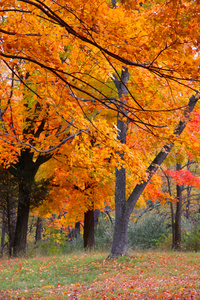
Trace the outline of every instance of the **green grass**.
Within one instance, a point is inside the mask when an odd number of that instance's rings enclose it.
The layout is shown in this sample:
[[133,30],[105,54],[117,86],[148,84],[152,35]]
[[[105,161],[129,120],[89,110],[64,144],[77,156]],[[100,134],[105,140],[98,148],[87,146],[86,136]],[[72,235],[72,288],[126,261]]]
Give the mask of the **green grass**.
[[0,299],[106,299],[200,299],[200,253],[149,252],[139,253],[134,252],[128,257],[121,257],[117,259],[106,260],[108,253],[80,253],[78,255],[72,254],[65,256],[38,257],[29,259],[2,259],[0,262]]

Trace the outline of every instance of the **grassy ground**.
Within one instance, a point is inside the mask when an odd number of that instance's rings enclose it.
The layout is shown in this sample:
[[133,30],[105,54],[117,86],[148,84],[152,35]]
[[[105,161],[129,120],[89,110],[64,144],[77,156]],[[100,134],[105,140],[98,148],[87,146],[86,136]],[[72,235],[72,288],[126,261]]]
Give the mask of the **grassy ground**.
[[0,299],[70,299],[144,299],[185,299],[200,299],[200,253],[177,253],[153,252],[143,253],[132,253],[130,257],[123,257],[113,260],[106,260],[108,254],[104,253],[100,253],[88,254],[82,253],[75,255],[44,257],[39,257],[32,259],[6,259],[0,260]]

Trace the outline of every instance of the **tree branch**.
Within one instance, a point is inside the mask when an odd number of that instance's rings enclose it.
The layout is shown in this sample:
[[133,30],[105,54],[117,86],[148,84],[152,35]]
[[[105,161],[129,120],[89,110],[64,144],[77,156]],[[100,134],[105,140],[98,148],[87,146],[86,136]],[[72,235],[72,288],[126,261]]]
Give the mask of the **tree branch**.
[[[144,190],[146,186],[158,169],[168,155],[172,149],[174,145],[173,141],[164,145],[162,149],[151,163],[146,171],[148,175],[148,179],[139,184],[137,184],[129,197],[127,201],[127,206],[128,206],[131,213],[138,199]],[[182,119],[177,126],[174,131],[174,136],[178,136],[182,133],[190,119],[190,116],[194,108],[200,97],[200,94],[196,94],[191,96],[187,107],[185,110],[184,114],[184,118],[183,122]]]

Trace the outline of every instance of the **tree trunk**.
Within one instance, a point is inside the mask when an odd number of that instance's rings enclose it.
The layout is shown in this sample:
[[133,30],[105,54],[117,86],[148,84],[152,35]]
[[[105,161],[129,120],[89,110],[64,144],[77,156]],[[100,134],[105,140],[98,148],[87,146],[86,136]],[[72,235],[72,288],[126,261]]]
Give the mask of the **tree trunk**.
[[84,215],[84,249],[86,250],[90,250],[90,251],[94,249],[94,243],[95,245],[94,236],[94,211],[93,209],[89,209]]
[[[182,186],[177,185],[176,187],[177,189],[177,198],[178,202],[176,204],[175,224],[174,227],[174,242],[173,249],[179,251],[181,250],[181,225],[182,207]],[[179,164],[177,164],[177,170],[179,170],[181,169],[181,165]]]
[[99,219],[100,211],[99,209],[95,209],[94,212],[94,230],[96,231]]
[[[126,248],[127,246],[127,233],[129,217],[127,217],[126,206],[126,171],[124,167],[119,168],[121,169],[116,169],[116,173],[115,196],[115,222],[112,247],[111,251],[110,258],[118,256],[123,254],[127,254]],[[124,111],[123,106],[124,104],[122,98],[123,95],[127,94],[126,84],[129,78],[129,73],[127,68],[121,72],[121,76],[120,80],[114,75],[114,82],[117,89],[120,101],[120,111]],[[118,134],[117,138],[122,144],[126,144],[126,138],[128,125],[128,121],[123,120],[118,112],[117,121]],[[124,155],[125,154],[121,153],[120,156],[123,161]]]
[[174,249],[175,243],[175,224],[174,211],[173,204],[174,203],[170,202],[171,214],[171,218],[172,232],[172,249]]
[[15,228],[14,227],[14,218],[12,214],[14,214],[13,209],[13,202],[10,198],[8,191],[6,196],[7,210],[7,215],[8,231],[8,250],[10,258],[12,255],[13,246],[14,232]]
[[2,221],[1,236],[1,255],[3,258],[4,243],[5,239],[6,225],[5,219],[6,213],[4,206],[3,205],[2,212]]
[[19,198],[18,205],[17,218],[15,234],[13,249],[13,255],[15,256],[22,255],[26,254],[27,248],[27,240],[28,220],[29,216],[30,200],[31,187],[30,184],[26,184],[25,182],[20,182],[19,185]]
[[76,239],[80,237],[80,222],[81,221],[75,223],[75,237]]
[[38,170],[41,165],[49,160],[53,156],[50,154],[43,155],[39,155],[35,160],[34,157],[34,153],[29,150],[31,149],[22,149],[17,163],[9,167],[9,171],[18,181],[19,190],[18,201],[18,206],[16,226],[14,239],[13,252],[14,256],[22,255],[26,254],[27,246],[27,238],[28,224],[30,203],[31,201],[32,185],[34,181],[35,176]]
[[35,238],[35,242],[41,241],[42,239],[42,220],[39,216],[37,219],[36,230]]
[[127,237],[128,225],[130,216],[127,212],[126,209],[123,209],[123,205],[121,205],[121,209],[117,210],[116,208],[115,211],[115,224],[114,228],[113,241],[112,245],[111,254],[108,256],[111,258],[117,257],[123,255],[128,255],[127,250]]
[[[186,202],[187,200],[186,205],[186,218],[189,219],[190,215],[190,203],[191,205],[190,201],[191,203],[190,199],[192,188],[193,187],[188,185],[187,188],[187,198]],[[190,160],[188,160],[187,169],[188,170],[190,171],[190,163],[192,163],[192,161]],[[195,174],[197,170],[197,169],[196,167]]]
[[[132,192],[127,201],[126,200],[124,195],[118,194],[117,190],[119,191],[117,181],[118,179],[119,183],[122,178],[121,186],[123,189],[123,194],[124,194],[126,181],[125,180],[123,168],[120,169],[122,173],[116,173],[116,188],[117,188],[115,195],[115,205],[116,215],[114,233],[111,253],[108,257],[114,257],[124,255],[126,254],[126,249],[128,224],[130,216],[134,208],[137,201],[151,179],[165,159],[171,151],[174,145],[174,142],[170,142],[165,144],[162,150],[158,154],[146,170],[147,174],[149,174],[147,180],[141,183],[136,185]],[[180,136],[190,119],[190,115],[194,108],[199,98],[199,94],[194,95],[196,96],[191,96],[187,107],[184,112],[184,116],[183,121],[181,120],[176,128],[175,127],[174,134],[176,136]],[[117,88],[120,96],[122,86],[125,87],[126,81],[127,76],[123,76],[122,72],[121,81],[115,78],[116,82],[114,81]],[[119,134],[125,139],[125,135],[123,135],[123,126],[122,129],[118,127],[120,130]],[[124,73],[129,71],[125,69]],[[119,227],[123,228],[120,231]],[[120,135],[118,139],[120,140]],[[117,180],[118,175],[119,177]]]

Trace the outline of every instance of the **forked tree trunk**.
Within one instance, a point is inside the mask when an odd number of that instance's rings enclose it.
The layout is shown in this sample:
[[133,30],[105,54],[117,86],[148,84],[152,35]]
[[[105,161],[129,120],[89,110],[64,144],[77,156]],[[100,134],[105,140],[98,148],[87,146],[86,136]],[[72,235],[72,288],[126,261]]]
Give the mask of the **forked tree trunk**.
[[94,249],[94,243],[95,245],[94,236],[94,211],[93,209],[89,209],[88,211],[84,213],[84,249],[86,250],[90,250],[90,251]]
[[[127,254],[127,236],[128,224],[130,216],[134,208],[137,201],[151,179],[170,152],[174,146],[174,142],[168,142],[162,149],[151,163],[146,171],[148,175],[149,173],[147,180],[141,183],[136,185],[132,192],[127,201],[125,195],[126,182],[125,177],[125,171],[122,167],[119,171],[121,172],[116,172],[116,181],[115,204],[115,209],[116,213],[114,233],[112,247],[111,252],[109,256],[110,258]],[[177,127],[175,128],[174,133],[175,136],[180,136],[190,119],[190,114],[193,110],[199,98],[199,93],[189,99],[189,103],[185,110],[184,115],[183,121],[180,121]],[[122,73],[120,82],[116,77],[114,83],[118,89],[119,97],[120,99],[124,92],[122,88],[126,89],[125,86],[128,80],[128,71],[126,68]],[[120,116],[118,116],[118,120],[121,127],[118,126],[119,132],[118,139],[123,143],[125,143],[126,136],[125,123],[120,120]],[[122,195],[120,192],[120,189],[117,187],[121,185],[123,191]],[[120,185],[116,182],[120,182],[121,181]]]

